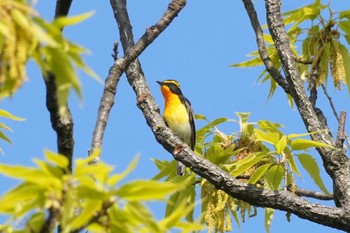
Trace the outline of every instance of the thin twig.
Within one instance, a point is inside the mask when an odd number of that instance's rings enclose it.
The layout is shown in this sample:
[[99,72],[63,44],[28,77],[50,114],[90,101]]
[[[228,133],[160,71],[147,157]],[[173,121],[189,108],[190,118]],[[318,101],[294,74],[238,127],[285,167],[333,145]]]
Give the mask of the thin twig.
[[315,191],[305,190],[298,187],[295,187],[293,191],[291,186],[289,186],[288,185],[287,190],[294,193],[298,196],[303,197],[301,196],[308,197],[309,197],[320,200],[333,200],[333,195],[328,195],[324,193]]
[[335,108],[334,104],[330,95],[329,95],[327,90],[324,84],[321,84],[322,90],[323,88],[324,93],[326,96],[329,102],[334,115],[337,121],[339,122],[339,117]]
[[268,55],[263,35],[263,31],[259,22],[256,11],[253,4],[251,0],[243,0],[244,5],[248,14],[251,24],[255,32],[258,49],[261,58],[265,65],[266,69],[274,80],[283,88],[286,93],[290,93],[289,86],[287,82],[280,72],[275,68],[273,63],[271,59]]
[[337,133],[336,146],[337,148],[343,150],[344,146],[345,136],[345,130],[346,112],[341,110],[339,120],[339,124]]
[[312,63],[312,61],[308,60],[305,59],[301,57],[295,56],[294,58],[296,62],[302,64],[307,65],[311,65]]
[[[333,112],[333,114],[340,125],[340,117],[339,117],[334,104],[331,97],[328,92],[327,89],[324,84],[321,84],[322,90],[323,88],[324,93],[328,100],[330,105]],[[348,145],[349,148],[350,146],[350,138],[348,134],[344,131],[345,138]]]

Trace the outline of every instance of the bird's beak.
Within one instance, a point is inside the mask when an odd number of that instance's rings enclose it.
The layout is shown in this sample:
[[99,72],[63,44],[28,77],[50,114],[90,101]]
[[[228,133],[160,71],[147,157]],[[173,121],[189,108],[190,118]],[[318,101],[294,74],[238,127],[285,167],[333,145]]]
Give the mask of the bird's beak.
[[156,81],[159,85],[163,85],[163,82],[161,81]]

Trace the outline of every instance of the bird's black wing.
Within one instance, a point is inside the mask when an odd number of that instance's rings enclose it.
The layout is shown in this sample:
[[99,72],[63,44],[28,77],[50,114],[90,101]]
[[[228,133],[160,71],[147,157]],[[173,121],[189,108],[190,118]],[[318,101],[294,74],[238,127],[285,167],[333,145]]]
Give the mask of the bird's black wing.
[[181,100],[185,105],[186,109],[188,113],[190,126],[191,128],[190,145],[189,145],[192,150],[194,150],[196,142],[196,130],[194,120],[194,115],[192,107],[190,102],[186,97],[182,96]]

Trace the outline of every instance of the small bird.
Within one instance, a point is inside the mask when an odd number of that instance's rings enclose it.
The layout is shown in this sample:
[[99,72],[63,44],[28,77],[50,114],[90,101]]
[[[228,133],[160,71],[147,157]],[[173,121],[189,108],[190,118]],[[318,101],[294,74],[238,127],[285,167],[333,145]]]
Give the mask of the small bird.
[[[162,81],[156,81],[161,87],[161,91],[165,100],[165,106],[163,116],[168,127],[172,129],[181,139],[185,143],[193,150],[194,150],[196,138],[196,132],[195,128],[193,112],[190,101],[182,94],[179,83],[175,80],[166,80]],[[178,161],[177,166],[177,175],[182,176],[185,171],[185,167],[182,163]]]

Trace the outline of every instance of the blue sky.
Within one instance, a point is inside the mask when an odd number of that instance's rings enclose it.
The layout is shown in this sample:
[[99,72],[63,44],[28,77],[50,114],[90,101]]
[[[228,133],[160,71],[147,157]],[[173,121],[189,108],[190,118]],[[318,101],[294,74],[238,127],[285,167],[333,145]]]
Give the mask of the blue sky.
[[[153,95],[162,109],[164,103],[156,80],[177,79],[181,84],[183,92],[190,100],[196,113],[205,115],[210,120],[220,117],[237,118],[234,112],[251,112],[251,122],[265,119],[285,125],[284,133],[302,133],[306,131],[297,110],[289,107],[284,93],[279,88],[270,101],[266,103],[269,84],[260,85],[255,81],[262,71],[262,67],[247,69],[232,68],[228,66],[247,59],[246,54],[256,50],[255,37],[242,2],[233,0],[211,1],[188,1],[187,5],[174,21],[140,57],[141,64]],[[142,113],[136,106],[135,95],[123,75],[118,87],[114,108],[111,112],[104,139],[102,159],[106,162],[114,165],[116,173],[122,171],[137,153],[141,155],[138,167],[127,179],[150,179],[157,171],[150,158],[171,159],[170,155],[156,142],[152,133],[146,124]],[[44,149],[56,150],[56,137],[51,127],[49,116],[45,106],[45,89],[43,80],[37,66],[30,62],[27,69],[29,79],[14,97],[1,101],[1,107],[20,117],[26,118],[25,122],[16,122],[4,121],[15,131],[10,136],[15,145],[0,144],[5,152],[5,156],[0,156],[0,163],[13,164],[32,164],[31,160],[35,157],[42,158]],[[112,54],[113,42],[119,39],[119,33],[108,1],[77,0],[72,3],[71,16],[93,10],[97,13],[81,24],[65,29],[65,35],[73,41],[89,49],[92,54],[85,56],[86,63],[104,80],[113,61]],[[97,115],[97,111],[103,86],[79,71],[83,92],[83,102],[79,102],[78,98],[73,94],[70,99],[70,105],[75,125],[75,158],[87,156]],[[168,5],[168,1],[149,0],[145,1],[131,0],[128,3],[135,39],[139,38],[147,28],[158,20]],[[284,212],[277,211],[271,227],[271,232],[305,232],[309,231],[334,233],[339,231],[309,222],[292,215],[291,223],[287,222]],[[234,225],[235,232],[264,232],[263,210],[259,209],[258,216],[247,220],[240,230]],[[329,82],[328,89],[336,104],[337,109],[349,111],[349,96],[346,88],[341,92],[334,89],[333,85]],[[45,1],[41,0],[35,7],[42,16],[50,20],[54,14],[54,1]],[[336,133],[337,125],[324,96],[320,91],[318,105],[324,107],[331,130]],[[313,1],[298,1],[284,0],[283,11],[295,8]],[[0,194],[5,192],[17,182],[1,176]],[[297,181],[301,187],[318,190],[304,172],[303,178]],[[264,1],[259,0],[255,2],[261,24],[265,23]],[[332,3],[335,10],[350,9],[349,0],[339,0]],[[229,133],[237,131],[239,126],[233,122],[221,126],[220,130]],[[154,214],[160,218],[164,211],[158,206],[151,205]],[[321,166],[322,173],[328,189],[331,190],[331,183]],[[314,153],[316,159],[320,161],[318,155]],[[203,124],[199,121],[197,128]]]

